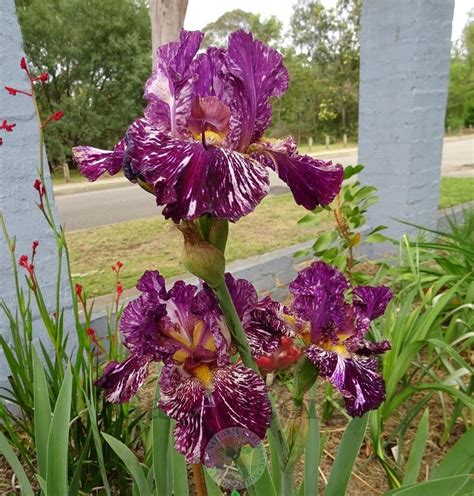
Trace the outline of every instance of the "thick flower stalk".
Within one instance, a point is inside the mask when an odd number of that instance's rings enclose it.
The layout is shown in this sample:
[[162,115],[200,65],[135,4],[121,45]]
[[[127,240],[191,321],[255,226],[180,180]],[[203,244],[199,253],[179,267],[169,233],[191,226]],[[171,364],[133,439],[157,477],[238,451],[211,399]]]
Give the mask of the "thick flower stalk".
[[[271,408],[264,381],[257,373],[234,359],[236,351],[227,324],[210,288],[199,289],[180,280],[168,291],[163,278],[157,271],[146,271],[136,286],[143,293],[125,307],[120,323],[124,344],[131,353],[123,363],[110,362],[96,384],[106,389],[106,398],[112,402],[124,402],[129,400],[145,382],[150,362],[162,362],[164,366],[160,377],[161,397],[159,407],[177,422],[174,435],[176,448],[191,463],[215,464],[206,451],[206,447],[213,436],[223,429],[234,427],[244,428],[263,439],[271,420]],[[281,335],[287,328],[276,312],[276,304],[268,299],[258,301],[255,289],[246,280],[236,280],[226,275],[234,300],[244,323],[245,332],[252,343],[255,356],[273,353],[279,345]],[[281,325],[268,325],[277,320]]]
[[113,175],[123,169],[125,176],[154,194],[158,205],[164,206],[163,214],[177,223],[183,220],[193,220],[208,214],[215,218],[235,221],[251,212],[269,191],[269,169],[273,169],[288,185],[297,203],[312,211],[316,206],[329,204],[340,189],[343,177],[342,166],[298,154],[293,139],[275,140],[266,138],[264,134],[271,121],[270,98],[282,96],[288,87],[289,78],[281,54],[241,30],[230,35],[227,49],[209,47],[203,54],[198,52],[204,33],[181,30],[179,41],[160,47],[153,72],[145,87],[145,97],[148,102],[143,117],[136,120],[111,152],[86,146],[74,147],[74,157],[81,171],[92,182],[106,172]]
[[378,363],[374,355],[381,354],[390,349],[389,341],[373,342],[364,339],[372,320],[381,316],[392,297],[391,291],[386,287],[357,286],[352,288],[342,273],[335,268],[320,262],[315,262],[309,267],[301,271],[290,285],[290,291],[294,298],[291,308],[293,324],[299,336],[306,344],[305,355],[316,368],[313,373],[304,361],[299,373],[311,379],[305,382],[305,387],[309,388],[314,381],[318,373],[333,384],[343,396],[347,410],[352,416],[360,416],[369,410],[378,408],[385,398],[385,388],[383,379],[378,372]]

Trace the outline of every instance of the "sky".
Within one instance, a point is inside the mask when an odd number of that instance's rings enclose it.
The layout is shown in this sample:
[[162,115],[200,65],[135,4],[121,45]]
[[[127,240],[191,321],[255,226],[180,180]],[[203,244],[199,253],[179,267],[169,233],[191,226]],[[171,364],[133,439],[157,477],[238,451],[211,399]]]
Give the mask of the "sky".
[[[292,14],[292,5],[297,0],[221,0],[218,2],[215,0],[189,0],[185,23],[185,28],[193,30],[197,29],[201,29],[207,24],[214,21],[223,14],[228,11],[236,9],[240,9],[260,14],[263,19],[272,15],[278,17],[283,23],[285,28],[288,28],[290,18]],[[463,28],[467,20],[467,14],[474,6],[472,0],[455,0],[455,8],[453,22],[452,40],[457,40],[461,36]],[[334,6],[337,0],[323,0],[324,6]]]

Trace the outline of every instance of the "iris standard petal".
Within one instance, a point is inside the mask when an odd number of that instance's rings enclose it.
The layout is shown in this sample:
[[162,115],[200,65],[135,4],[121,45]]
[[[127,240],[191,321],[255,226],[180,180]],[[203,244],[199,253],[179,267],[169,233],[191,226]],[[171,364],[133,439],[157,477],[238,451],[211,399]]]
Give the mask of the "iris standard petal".
[[206,447],[214,435],[227,428],[238,427],[248,430],[262,440],[270,423],[271,409],[264,380],[251,370],[241,365],[230,365],[212,369],[206,383],[197,377],[184,375],[182,371],[175,367],[172,373],[165,373],[165,381],[160,381],[161,391],[160,408],[177,422],[174,433],[176,449],[185,456],[188,463],[209,463],[210,459],[206,459]]
[[290,293],[295,297],[291,307],[292,311],[300,318],[311,322],[311,327],[314,339],[315,341],[320,330],[335,320],[338,321],[345,319],[346,307],[344,300],[344,293],[349,288],[349,284],[343,274],[337,269],[322,262],[315,262],[309,267],[301,271],[289,287]]
[[275,50],[258,40],[254,39],[251,33],[240,30],[229,35],[228,49],[225,57],[227,69],[233,77],[233,97],[231,105],[231,115],[229,140],[237,151],[246,151],[249,145],[260,138],[270,123],[272,114],[269,99],[273,96],[279,97],[288,89],[289,79],[288,72],[283,63],[283,57]]
[[357,357],[353,355],[343,356],[333,351],[325,350],[313,344],[306,351],[308,358],[318,367],[320,374],[331,382],[343,395],[347,411],[351,416],[361,416],[368,411],[378,408],[385,398],[385,387],[384,380],[378,372],[378,364],[376,358],[364,357]]
[[162,46],[158,50],[156,63],[151,76],[145,86],[145,98],[149,101],[145,111],[145,117],[161,132],[168,133],[176,137],[185,137],[189,135],[186,123],[190,113],[192,97],[193,75],[191,71],[191,63],[197,52],[204,36],[203,32],[181,30],[179,42],[172,42]]
[[111,176],[117,174],[122,167],[126,148],[124,138],[115,146],[113,151],[102,150],[88,146],[79,146],[72,149],[74,161],[78,166],[82,175],[84,175],[90,181],[95,181],[107,171]]
[[376,287],[366,286],[356,286],[353,291],[353,305],[372,321],[382,315],[393,296],[392,290],[385,286]]

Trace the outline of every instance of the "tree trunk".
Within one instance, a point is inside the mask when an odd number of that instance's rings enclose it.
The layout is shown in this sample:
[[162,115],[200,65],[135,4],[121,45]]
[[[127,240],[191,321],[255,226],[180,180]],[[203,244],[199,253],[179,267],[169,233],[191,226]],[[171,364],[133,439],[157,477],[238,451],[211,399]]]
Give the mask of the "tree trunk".
[[188,3],[188,0],[150,0],[150,13],[152,32],[152,45],[153,61],[155,62],[157,50],[160,46],[171,41],[178,40],[180,30],[183,26]]

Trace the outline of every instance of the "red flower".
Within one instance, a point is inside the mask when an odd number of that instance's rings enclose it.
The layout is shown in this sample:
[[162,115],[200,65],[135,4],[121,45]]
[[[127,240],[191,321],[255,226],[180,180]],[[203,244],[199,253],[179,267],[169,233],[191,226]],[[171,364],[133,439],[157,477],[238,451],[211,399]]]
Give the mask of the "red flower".
[[9,94],[14,96],[18,94],[23,94],[31,97],[32,95],[31,93],[21,90],[12,87],[6,86],[5,85],[5,89]]
[[49,77],[49,74],[47,73],[43,73],[38,76],[34,78],[33,77],[33,81],[47,82]]
[[4,145],[3,144],[3,138],[0,137],[0,146]]
[[28,71],[26,59],[25,57],[22,57],[20,63],[21,70],[22,69]]
[[122,284],[119,281],[116,286],[116,290],[117,298],[118,300],[122,294],[124,289],[123,288]]
[[41,126],[43,129],[52,121],[59,121],[64,116],[64,112],[62,111],[57,111],[46,119],[42,124]]
[[59,121],[64,115],[64,111],[57,111],[51,116],[51,120],[55,121]]
[[21,255],[18,262],[21,267],[28,268],[29,265],[28,260],[28,256],[26,255]]
[[0,126],[0,129],[4,130],[7,132],[12,132],[14,128],[16,125],[16,123],[11,123],[9,124],[5,118]]
[[123,263],[120,261],[119,261],[114,265],[112,266],[112,270],[118,274],[123,266]]
[[36,253],[36,250],[39,245],[39,241],[38,240],[34,240],[36,241],[33,241],[32,246],[32,256],[34,257]]
[[75,291],[77,296],[81,299],[82,297],[83,290],[83,286],[79,284],[75,284]]

